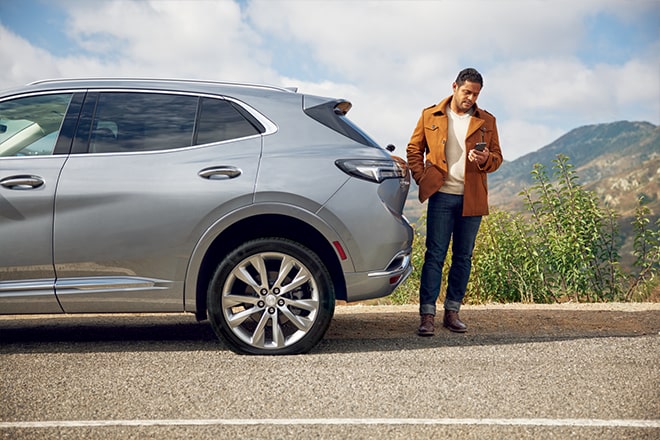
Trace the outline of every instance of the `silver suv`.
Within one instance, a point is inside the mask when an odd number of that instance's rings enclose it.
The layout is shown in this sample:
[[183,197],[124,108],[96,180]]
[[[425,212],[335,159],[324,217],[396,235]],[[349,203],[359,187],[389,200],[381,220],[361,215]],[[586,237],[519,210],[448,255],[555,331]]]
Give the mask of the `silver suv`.
[[199,81],[126,79],[46,80],[0,93],[0,314],[189,312],[209,321],[217,335],[235,352],[258,354],[290,354],[307,352],[319,342],[331,322],[336,300],[356,301],[389,295],[409,275],[413,231],[402,213],[409,187],[407,164],[379,146],[345,116],[352,104],[345,100],[306,95],[284,88]]

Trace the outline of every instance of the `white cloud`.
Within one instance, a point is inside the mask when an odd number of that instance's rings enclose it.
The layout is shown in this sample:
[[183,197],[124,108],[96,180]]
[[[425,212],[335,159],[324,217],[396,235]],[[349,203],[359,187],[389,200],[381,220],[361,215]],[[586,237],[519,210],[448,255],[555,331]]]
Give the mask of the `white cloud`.
[[492,94],[497,106],[495,110],[500,117],[544,121],[548,123],[584,116],[588,119],[594,117],[594,113],[613,108],[615,104],[613,97],[609,92],[603,93],[597,72],[573,58],[566,59],[552,58],[537,58],[516,61],[498,66],[492,72],[492,80],[496,86],[492,89],[485,87],[483,92]]
[[[187,77],[220,80],[264,81],[276,79],[276,74],[270,68],[270,55],[259,49],[261,39],[241,19],[240,9],[235,2],[175,2],[171,1],[117,2],[75,2],[71,10],[71,35],[81,46],[97,55],[103,63],[89,67],[127,76],[148,76]],[[97,75],[105,75],[105,72],[92,72]]]
[[548,125],[531,123],[527,121],[518,119],[509,119],[502,123],[498,122],[498,127],[503,155],[505,160],[512,160],[549,144],[567,132],[565,130],[554,128]]
[[61,76],[61,72],[58,66],[58,61],[46,51],[35,47],[22,38],[0,25],[0,82],[3,86],[3,88],[21,85],[39,79]]
[[[643,119],[657,123],[660,118],[660,66],[656,63],[639,60],[633,60],[612,72],[610,84],[614,84],[616,88],[614,92],[617,100],[617,109],[622,110],[616,116],[622,118],[627,116],[636,119]],[[650,100],[651,106],[644,105]]]
[[492,92],[506,115],[521,119],[527,118],[550,123],[561,120],[572,121],[572,126],[597,122],[607,122],[628,117],[649,119],[657,123],[660,109],[660,86],[658,61],[634,59],[620,66],[601,64],[591,67],[586,66],[577,59],[530,59],[498,67],[494,72],[497,89]]

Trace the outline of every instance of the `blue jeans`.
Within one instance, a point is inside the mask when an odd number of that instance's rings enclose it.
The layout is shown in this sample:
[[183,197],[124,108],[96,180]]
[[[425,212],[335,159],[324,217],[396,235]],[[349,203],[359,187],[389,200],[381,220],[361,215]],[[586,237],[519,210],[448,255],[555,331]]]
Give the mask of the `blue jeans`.
[[443,268],[450,241],[452,241],[452,260],[448,275],[447,291],[444,306],[446,310],[458,311],[464,298],[471,270],[471,263],[472,255],[482,216],[462,216],[463,196],[438,192],[429,198],[427,212],[426,250],[424,263],[422,268],[420,292],[420,314],[436,314],[436,304],[440,291]]

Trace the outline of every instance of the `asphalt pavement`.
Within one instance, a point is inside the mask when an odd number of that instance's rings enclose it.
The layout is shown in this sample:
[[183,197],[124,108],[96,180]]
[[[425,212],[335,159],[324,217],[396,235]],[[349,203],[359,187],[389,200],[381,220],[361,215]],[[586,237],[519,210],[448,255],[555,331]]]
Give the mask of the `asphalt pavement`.
[[135,439],[221,438],[280,439],[286,438],[481,439],[567,439],[660,439],[660,308],[656,305],[594,305],[590,307],[528,307],[482,306],[466,307],[462,313],[471,328],[464,336],[441,330],[432,338],[419,338],[414,332],[418,317],[414,306],[340,306],[325,339],[309,354],[296,356],[244,356],[231,353],[213,334],[208,323],[198,323],[189,315],[108,315],[0,317],[0,438]]

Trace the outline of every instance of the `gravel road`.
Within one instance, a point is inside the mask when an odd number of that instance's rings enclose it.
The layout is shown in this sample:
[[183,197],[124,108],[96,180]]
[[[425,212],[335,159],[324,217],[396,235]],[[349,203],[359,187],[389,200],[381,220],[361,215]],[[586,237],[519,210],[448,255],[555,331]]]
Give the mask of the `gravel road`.
[[258,357],[235,355],[217,341],[207,323],[198,323],[189,315],[94,315],[55,317],[0,317],[0,438],[23,439],[64,438],[72,439],[225,438],[277,439],[288,438],[418,438],[511,439],[577,438],[660,439],[660,304],[610,304],[545,306],[466,306],[460,314],[470,327],[467,334],[455,334],[442,330],[429,339],[415,336],[418,317],[415,306],[339,306],[326,338],[310,354],[298,356]]

